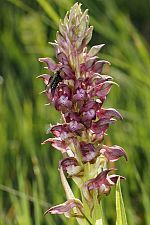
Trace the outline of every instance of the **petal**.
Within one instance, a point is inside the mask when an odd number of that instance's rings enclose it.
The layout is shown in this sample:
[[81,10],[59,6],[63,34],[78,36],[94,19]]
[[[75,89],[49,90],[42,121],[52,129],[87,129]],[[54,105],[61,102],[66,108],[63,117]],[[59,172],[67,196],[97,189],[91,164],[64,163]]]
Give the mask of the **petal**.
[[51,143],[52,146],[63,153],[67,152],[68,148],[68,145],[64,142],[66,141],[63,141],[58,138],[49,138],[42,143],[42,144]]
[[105,98],[107,96],[111,89],[112,83],[113,85],[112,81],[107,81],[103,83],[96,86],[95,89],[95,95],[99,97]]
[[58,86],[57,91],[57,95],[55,94],[56,95],[55,99],[57,99],[57,98],[62,96],[63,95],[67,96],[69,100],[71,97],[71,90],[68,85],[67,85],[63,83],[62,83]]
[[98,104],[95,100],[91,99],[92,100],[89,99],[82,107],[80,110],[81,113],[89,111],[91,109],[95,109],[93,110],[97,111],[100,105],[99,106],[99,102]]
[[105,133],[109,126],[108,124],[101,126],[99,126],[95,123],[93,123],[91,127],[91,130],[96,134],[103,135]]
[[77,158],[72,157],[68,157],[60,161],[60,166],[62,166],[64,171],[66,171],[69,166],[77,166],[78,164],[77,160],[75,159]]
[[62,70],[65,74],[64,77],[64,79],[68,80],[73,79],[74,80],[75,79],[75,75],[73,71],[72,70],[69,65],[66,64],[65,66],[63,63]]
[[104,145],[103,144],[102,150],[101,148],[100,153],[104,155],[108,160],[113,162],[118,160],[119,158],[123,156],[127,161],[127,156],[124,150],[124,149],[119,146],[115,145],[111,147]]
[[63,125],[56,125],[52,126],[49,130],[50,132],[54,134],[54,136],[59,137],[60,137],[60,136],[62,132],[66,132],[65,126]]
[[99,83],[104,83],[105,81],[112,80],[112,77],[107,75],[102,75],[98,73],[94,73],[94,74],[91,78],[92,82],[96,85],[101,84]]
[[88,44],[92,37],[93,30],[93,26],[90,26],[87,31],[85,36],[79,49],[78,50],[80,53],[81,49],[82,49]]
[[95,56],[90,58],[89,58],[84,62],[86,63],[81,64],[80,70],[82,71],[80,72],[88,72],[90,70],[91,72],[94,63],[96,62],[97,57]]
[[91,128],[92,131],[96,134],[101,134],[105,133],[109,126],[109,124],[111,124],[115,122],[116,120],[112,118],[113,119],[103,118],[97,121],[98,122],[93,122]]
[[68,44],[69,44],[67,39],[63,37],[59,31],[57,31],[56,36],[57,42],[60,49],[62,49],[62,50],[66,55],[68,48]]
[[49,208],[44,214],[45,215],[49,213],[52,214],[64,214],[68,217],[69,217],[74,213],[69,212],[75,207],[81,210],[79,211],[82,211],[83,207],[83,206],[80,200],[76,199],[69,199],[69,200],[62,204]]
[[113,185],[105,178],[107,178],[107,174],[114,169],[108,169],[110,170],[105,170],[98,174],[96,178],[89,180],[88,187],[89,190],[95,189],[99,189],[101,186],[102,185],[108,186]]
[[97,45],[92,47],[88,53],[88,56],[92,57],[98,54],[98,53],[105,44],[100,44],[102,45]]
[[57,50],[56,57],[57,55],[57,58],[59,61],[60,62],[64,65],[68,64],[68,60],[66,55],[64,53]]
[[105,170],[98,174],[96,178],[91,179],[85,182],[82,188],[82,191],[83,195],[88,202],[91,202],[92,200],[92,194],[91,196],[90,191],[94,190],[98,190],[99,192],[99,194],[107,194],[110,190],[110,185],[111,187],[114,183],[111,180],[107,179],[107,176],[109,172],[113,170],[114,169],[108,169],[110,170]]
[[42,62],[46,63],[49,70],[53,71],[51,72],[56,72],[59,68],[58,64],[54,63],[56,62],[50,58],[46,57],[47,58],[39,58],[39,61]]
[[65,124],[61,125],[60,123],[60,125],[56,125],[51,127],[50,128],[48,132],[50,132],[56,137],[58,137],[62,139],[60,140],[64,140],[70,137],[72,137],[71,131],[70,133],[67,126],[69,125]]
[[101,61],[97,61],[94,65],[92,69],[94,73],[100,73],[100,75],[102,71],[105,64],[109,65],[111,64],[107,61],[103,60]]
[[101,108],[99,111],[98,110],[96,116],[97,114],[98,118],[112,118],[113,117],[117,119],[123,119],[122,115],[115,109],[113,108],[109,108],[107,109]]

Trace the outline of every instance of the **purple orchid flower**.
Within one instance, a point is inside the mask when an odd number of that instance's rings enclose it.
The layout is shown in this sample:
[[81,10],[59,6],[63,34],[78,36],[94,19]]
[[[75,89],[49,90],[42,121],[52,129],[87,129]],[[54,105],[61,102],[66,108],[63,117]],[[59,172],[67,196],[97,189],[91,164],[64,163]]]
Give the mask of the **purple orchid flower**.
[[[47,97],[50,104],[54,106],[56,110],[60,111],[62,117],[61,124],[50,126],[47,134],[51,133],[54,137],[49,138],[42,143],[51,143],[51,145],[62,153],[62,159],[59,164],[59,170],[61,178],[68,200],[64,203],[46,210],[45,214],[49,213],[54,214],[63,214],[67,216],[78,216],[87,219],[84,211],[89,209],[77,199],[73,198],[73,194],[70,190],[65,176],[67,173],[67,178],[72,178],[79,188],[83,195],[84,201],[91,205],[90,210],[94,210],[94,200],[93,193],[97,193],[97,200],[104,195],[108,195],[111,189],[116,183],[119,177],[124,180],[124,177],[114,174],[108,175],[109,172],[114,172],[114,169],[109,169],[109,161],[114,162],[118,160],[123,156],[127,161],[127,155],[122,147],[115,145],[110,147],[104,144],[107,130],[118,120],[123,120],[122,116],[115,108],[104,108],[103,105],[106,100],[109,93],[115,83],[110,75],[110,64],[108,61],[99,59],[97,55],[104,45],[104,44],[93,46],[90,50],[87,46],[92,36],[93,27],[89,25],[89,17],[86,11],[82,13],[80,4],[76,3],[65,17],[64,21],[60,23],[55,42],[50,44],[55,48],[56,54],[56,62],[48,57],[39,59],[39,61],[46,64],[46,68],[49,71],[37,77],[42,79],[47,88],[43,92]],[[94,221],[90,211],[88,221]],[[56,74],[59,76],[59,83],[57,80]]]

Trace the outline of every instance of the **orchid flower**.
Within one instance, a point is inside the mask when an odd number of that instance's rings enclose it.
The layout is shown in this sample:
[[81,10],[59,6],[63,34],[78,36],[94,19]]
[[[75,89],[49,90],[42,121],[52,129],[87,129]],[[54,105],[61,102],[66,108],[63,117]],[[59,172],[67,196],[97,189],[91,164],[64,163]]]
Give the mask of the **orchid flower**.
[[[66,202],[48,209],[44,214],[63,214],[68,217],[76,217],[79,224],[100,224],[95,212],[97,206],[95,202],[100,202],[102,197],[109,195],[111,188],[116,185],[118,178],[124,179],[124,177],[114,174],[115,169],[109,168],[109,162],[114,162],[118,160],[123,156],[127,161],[127,156],[123,148],[117,145],[107,146],[105,142],[105,136],[109,127],[118,121],[123,119],[122,115],[113,108],[104,108],[103,104],[106,100],[108,95],[111,90],[112,86],[116,84],[110,75],[110,62],[99,59],[97,55],[105,44],[96,45],[89,49],[87,45],[90,41],[92,37],[93,26],[89,26],[89,18],[87,10],[81,12],[81,4],[76,3],[65,16],[64,20],[60,23],[55,42],[50,44],[55,48],[56,54],[56,61],[47,57],[38,60],[46,65],[47,72],[37,77],[42,79],[47,89],[43,92],[47,97],[50,104],[61,113],[63,123],[49,126],[48,133],[52,134],[54,138],[49,138],[42,143],[44,144],[49,143],[62,154],[62,159],[59,163],[59,168],[62,184],[65,190],[67,198]],[[73,193],[68,183],[67,179],[72,179],[76,184],[80,190],[81,196],[81,200],[75,198]]]

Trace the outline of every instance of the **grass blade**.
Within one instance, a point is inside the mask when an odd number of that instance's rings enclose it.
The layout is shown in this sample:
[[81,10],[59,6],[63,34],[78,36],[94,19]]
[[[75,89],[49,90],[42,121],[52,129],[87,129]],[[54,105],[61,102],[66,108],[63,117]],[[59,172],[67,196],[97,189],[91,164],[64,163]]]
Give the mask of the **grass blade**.
[[127,221],[126,216],[124,204],[123,200],[122,195],[120,184],[120,177],[117,182],[116,189],[116,215],[117,213],[116,225],[127,225]]

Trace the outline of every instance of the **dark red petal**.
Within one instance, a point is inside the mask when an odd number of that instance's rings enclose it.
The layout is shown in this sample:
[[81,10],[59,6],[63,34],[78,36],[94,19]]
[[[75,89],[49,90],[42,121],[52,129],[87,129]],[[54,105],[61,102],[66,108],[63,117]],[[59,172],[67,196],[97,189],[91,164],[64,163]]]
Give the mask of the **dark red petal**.
[[124,156],[127,161],[127,156],[124,150],[124,149],[119,146],[115,145],[111,147],[104,145],[103,145],[102,149],[100,151],[101,154],[105,155],[106,158],[110,161],[117,161],[120,157]]
[[108,169],[110,170],[105,170],[98,174],[97,177],[90,180],[89,179],[88,188],[90,190],[95,189],[99,189],[101,186],[102,185],[104,184],[105,186],[109,186],[111,185],[107,179],[105,178],[107,178],[107,174],[114,169]]
[[112,118],[113,117],[117,119],[123,119],[122,115],[115,109],[114,108],[110,108],[106,109],[102,108],[101,109],[97,111],[97,114],[98,118]]

